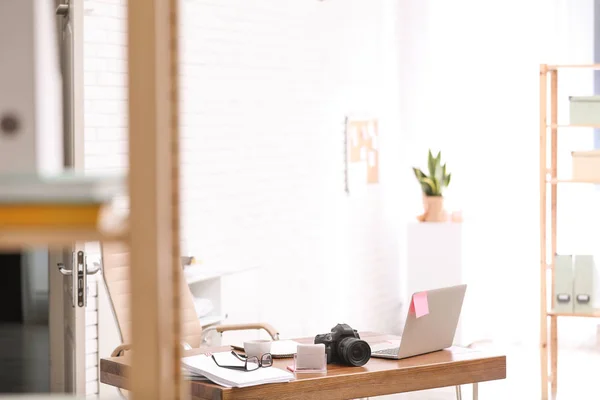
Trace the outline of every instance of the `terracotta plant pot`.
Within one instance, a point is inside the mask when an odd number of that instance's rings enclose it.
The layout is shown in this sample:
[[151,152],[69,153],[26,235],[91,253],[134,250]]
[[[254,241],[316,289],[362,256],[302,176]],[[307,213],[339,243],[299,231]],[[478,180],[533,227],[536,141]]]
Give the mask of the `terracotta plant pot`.
[[424,214],[424,222],[441,222],[445,221],[446,217],[444,209],[444,200],[443,196],[423,196]]

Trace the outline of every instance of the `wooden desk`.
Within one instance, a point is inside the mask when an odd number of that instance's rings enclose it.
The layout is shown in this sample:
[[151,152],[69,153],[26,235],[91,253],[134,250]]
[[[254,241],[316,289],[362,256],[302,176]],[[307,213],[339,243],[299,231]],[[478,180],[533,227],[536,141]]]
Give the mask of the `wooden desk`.
[[[475,384],[482,382],[506,378],[506,356],[488,354],[476,350],[454,347],[450,349],[397,361],[373,358],[363,367],[349,367],[329,364],[327,374],[297,374],[296,380],[288,383],[272,384],[243,388],[225,388],[208,382],[190,382],[192,396],[194,400],[253,400],[263,399],[294,400],[319,399],[328,400],[352,399],[467,384]],[[124,389],[129,389],[129,356],[101,359],[101,382]],[[399,337],[366,332],[360,336],[371,344]],[[210,351],[229,351],[229,346],[222,347],[186,350],[184,356],[194,355]],[[290,358],[275,360],[274,367],[284,369],[293,362]],[[297,339],[299,342],[312,343],[313,338]]]

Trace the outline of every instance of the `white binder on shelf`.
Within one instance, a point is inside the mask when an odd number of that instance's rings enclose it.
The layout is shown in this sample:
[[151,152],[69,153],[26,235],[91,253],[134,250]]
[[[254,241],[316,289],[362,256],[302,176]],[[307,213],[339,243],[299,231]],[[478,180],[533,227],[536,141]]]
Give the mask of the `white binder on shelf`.
[[554,312],[563,313],[573,313],[574,309],[573,294],[574,284],[574,280],[573,257],[570,255],[556,255],[554,265],[555,271],[554,288],[555,298],[553,302],[554,306]]
[[574,290],[573,295],[574,313],[590,313],[594,312],[593,302],[594,284],[594,257],[591,255],[576,255],[574,261]]

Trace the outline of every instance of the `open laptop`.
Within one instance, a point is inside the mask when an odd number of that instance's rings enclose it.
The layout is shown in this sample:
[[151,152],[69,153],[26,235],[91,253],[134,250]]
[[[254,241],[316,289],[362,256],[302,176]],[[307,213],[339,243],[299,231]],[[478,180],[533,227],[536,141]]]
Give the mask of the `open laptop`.
[[400,340],[386,342],[379,344],[372,345],[372,357],[395,359],[401,359],[441,350],[452,346],[459,319],[466,290],[466,284],[427,291],[429,313],[417,319],[414,313],[408,313],[403,333]]

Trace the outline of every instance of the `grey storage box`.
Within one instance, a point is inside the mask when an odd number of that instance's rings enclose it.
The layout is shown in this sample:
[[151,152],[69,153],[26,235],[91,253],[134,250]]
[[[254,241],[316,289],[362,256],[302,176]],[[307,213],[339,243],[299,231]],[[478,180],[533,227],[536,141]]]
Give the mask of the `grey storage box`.
[[576,313],[593,313],[594,309],[593,305],[594,301],[593,295],[594,291],[594,277],[595,267],[593,255],[576,255],[574,263],[573,306],[573,311]]
[[588,151],[576,151],[572,152],[572,177],[574,181],[595,182],[600,183],[600,150],[592,150]]
[[570,125],[596,125],[600,126],[600,96],[569,96],[570,106]]
[[554,266],[555,273],[554,286],[555,298],[553,302],[554,306],[553,311],[559,313],[573,313],[574,309],[573,293],[574,287],[574,278],[573,259],[571,255],[560,255],[556,254]]

